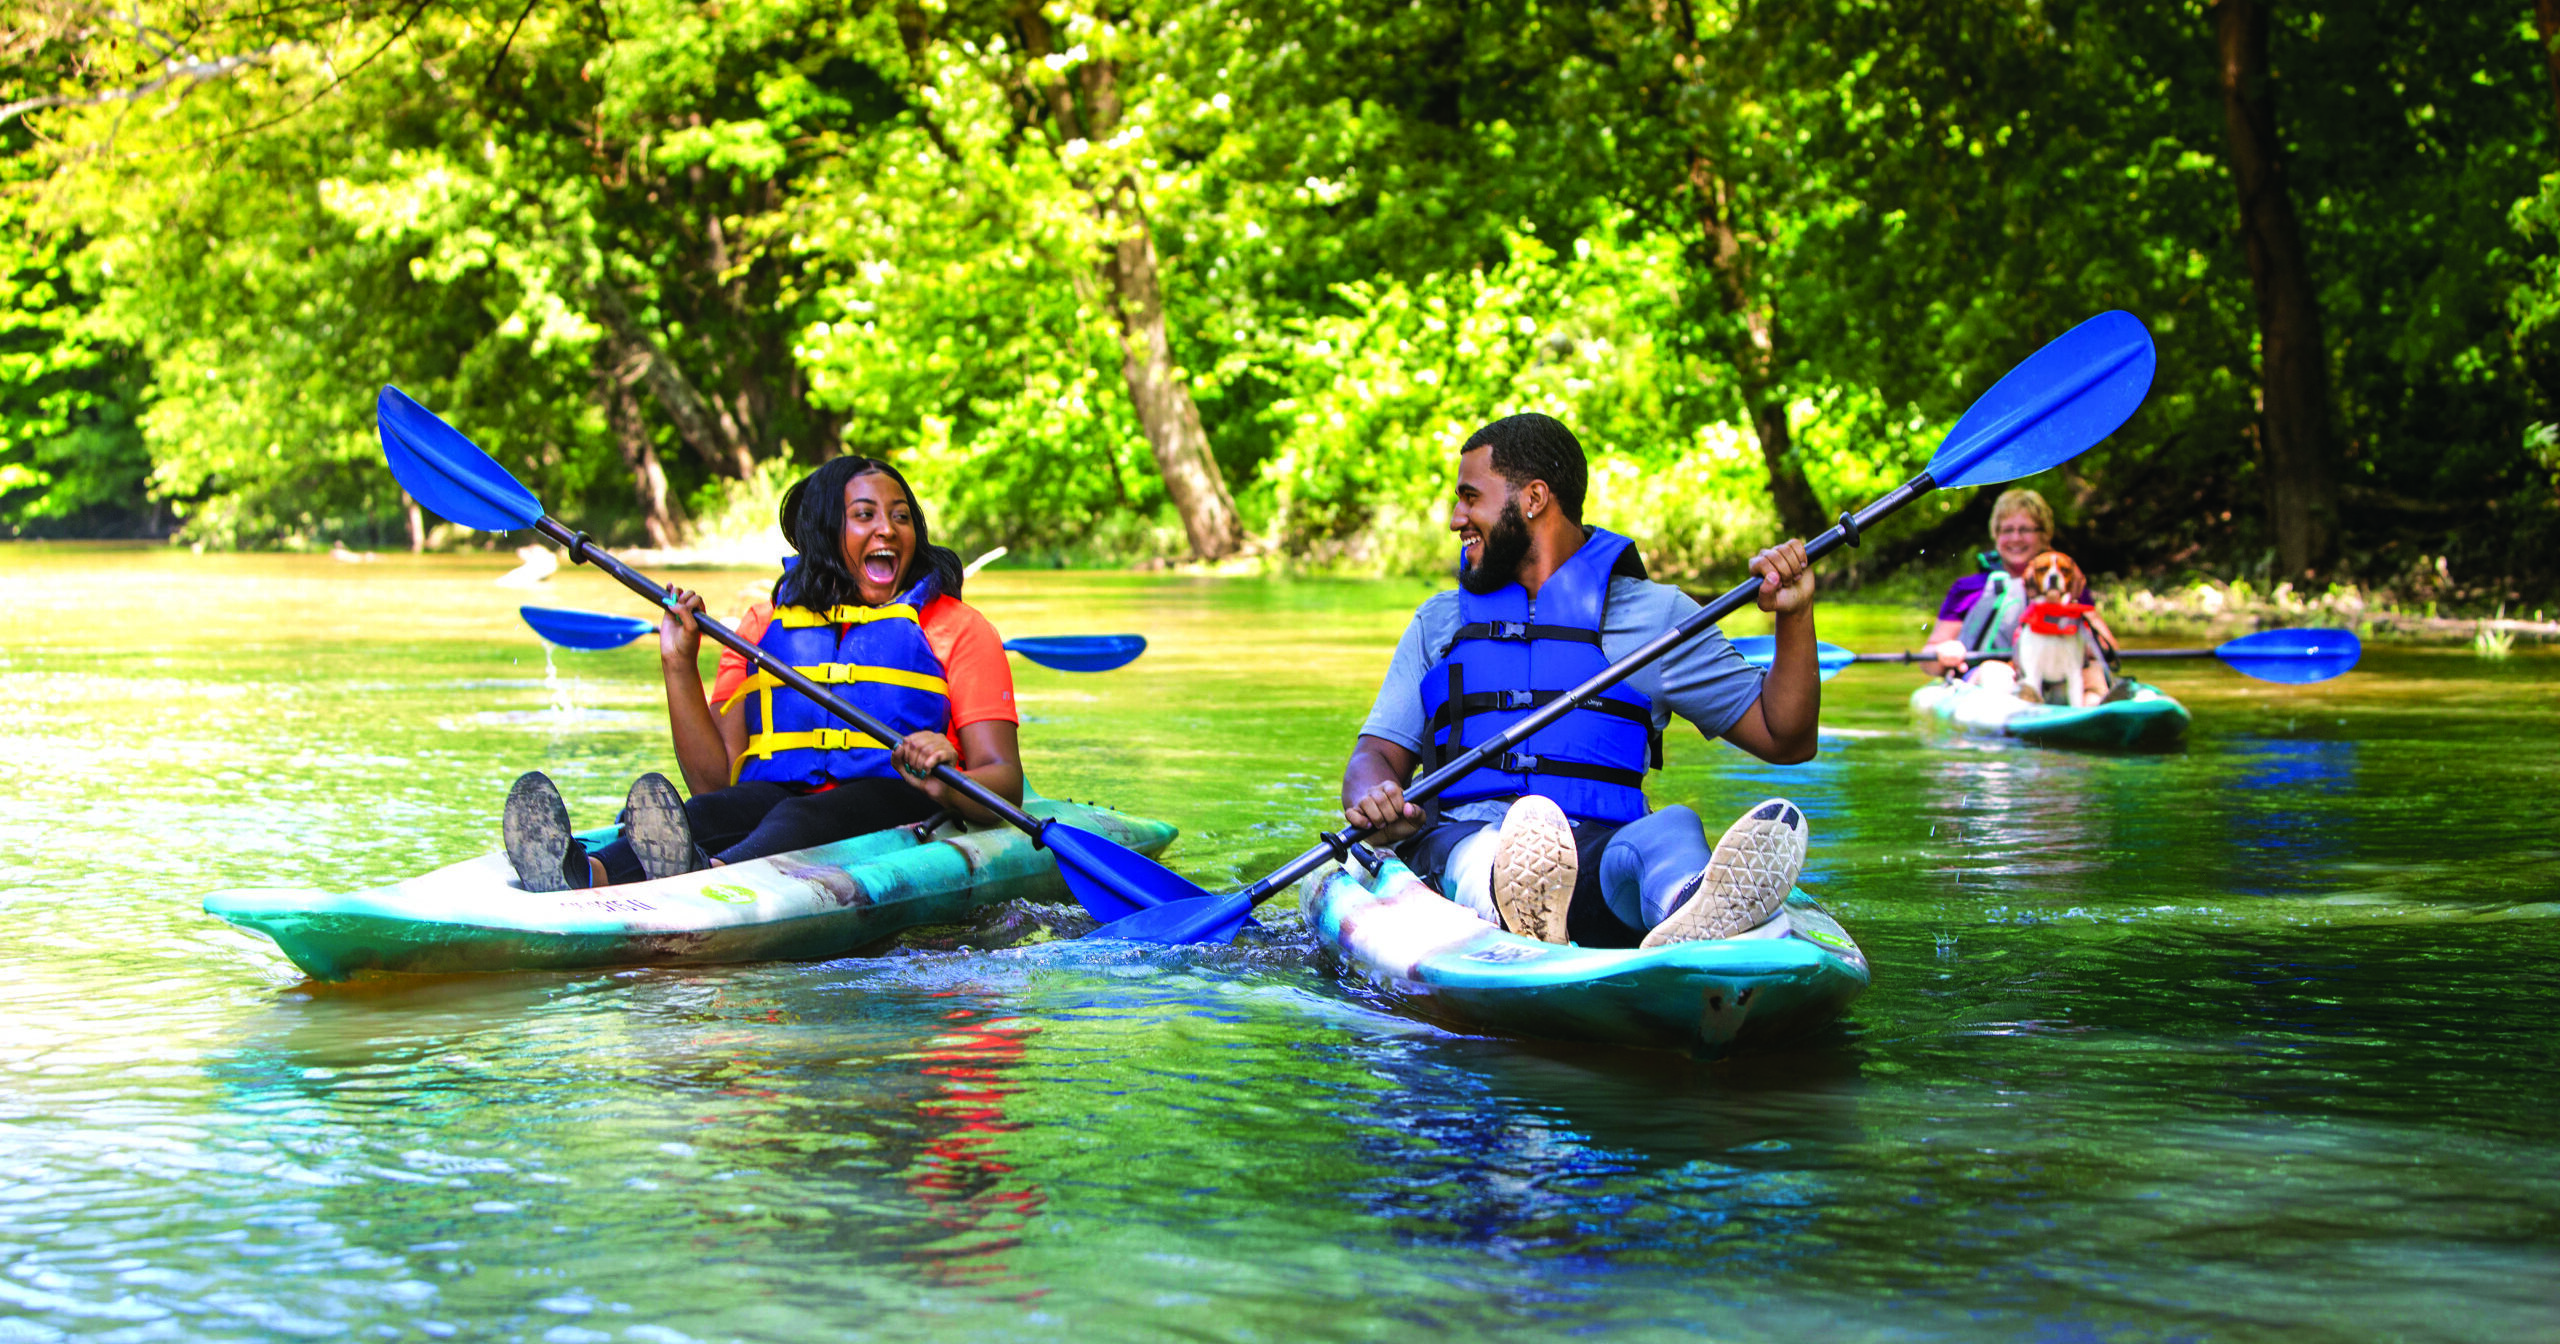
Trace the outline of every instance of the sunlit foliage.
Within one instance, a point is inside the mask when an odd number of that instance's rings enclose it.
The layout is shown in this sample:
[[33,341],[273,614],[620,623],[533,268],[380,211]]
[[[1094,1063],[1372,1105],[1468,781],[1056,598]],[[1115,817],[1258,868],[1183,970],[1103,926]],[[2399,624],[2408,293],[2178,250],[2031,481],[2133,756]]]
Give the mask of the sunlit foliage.
[[[403,540],[405,505],[371,447],[371,390],[394,381],[452,418],[565,514],[620,540],[672,535],[737,487],[843,448],[906,461],[954,539],[1072,561],[1179,557],[1193,549],[1128,362],[1140,324],[1112,250],[1141,238],[1156,260],[1161,333],[1251,545],[1292,561],[1419,572],[1446,564],[1437,502],[1454,441],[1489,416],[1534,407],[1567,418],[1596,454],[1595,518],[1638,535],[1658,570],[1696,576],[1901,479],[1973,396],[2039,341],[2102,307],[2140,312],[2161,338],[2161,381],[2140,418],[2047,485],[2089,566],[2266,573],[2272,553],[2260,443],[2260,329],[2217,93],[2212,7],[2189,0],[1474,5],[1375,0],[1177,0],[1145,5],[648,0],[578,8],[456,2],[113,11],[51,0],[12,10],[0,96],[10,171],[0,283],[0,526],[104,529],[165,522],[211,544]],[[2269,88],[2325,327],[2346,572],[2379,581],[2449,561],[2483,596],[2550,582],[2559,534],[2560,199],[2546,183],[2560,122],[2531,13],[2356,3],[2270,9]],[[1981,502],[1943,499],[1864,554],[1862,573],[1969,550]]]

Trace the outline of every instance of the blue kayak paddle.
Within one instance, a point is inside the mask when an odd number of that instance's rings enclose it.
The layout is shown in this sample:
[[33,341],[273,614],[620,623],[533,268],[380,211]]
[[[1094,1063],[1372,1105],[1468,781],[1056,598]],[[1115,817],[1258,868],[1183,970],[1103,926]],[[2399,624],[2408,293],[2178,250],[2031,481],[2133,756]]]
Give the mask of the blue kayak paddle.
[[[2350,629],[2270,629],[2237,638],[2213,648],[2153,649],[2115,649],[2115,659],[2215,658],[2251,678],[2281,684],[2310,684],[2333,679],[2353,669],[2361,657],[2361,642]],[[1935,652],[1856,653],[1825,641],[1816,645],[1821,676],[1826,682],[1853,663],[1909,664],[1936,660]],[[1734,649],[1756,665],[1769,666],[1774,656],[1774,636],[1747,636],[1731,640]],[[1970,649],[1965,655],[1968,663],[1997,655]]]
[[[2032,354],[1978,399],[1953,428],[1923,472],[1861,511],[1841,513],[1839,523],[1805,545],[1809,559],[1858,542],[1862,532],[1931,490],[1994,484],[2034,474],[2068,461],[2113,432],[2140,407],[2157,364],[2152,339],[2138,317],[2115,310],[2089,319]],[[1762,581],[1754,575],[1624,658],[1408,787],[1404,796],[1415,803],[1435,796],[1451,784],[1756,598]],[[1347,858],[1367,830],[1346,826],[1274,873],[1235,893],[1202,896],[1107,923],[1092,935],[1162,943],[1217,941],[1234,937],[1254,905],[1330,861]]]
[[[1057,670],[1086,673],[1108,671],[1126,665],[1145,651],[1147,641],[1139,634],[1031,636],[1006,641],[1002,647],[1037,664]],[[519,609],[524,622],[546,641],[565,649],[604,652],[655,632],[656,625],[640,619],[579,610],[526,606]]]
[[[527,527],[564,548],[575,562],[592,564],[663,609],[675,601],[665,589],[625,565],[587,536],[549,516],[538,499],[509,473],[457,431],[393,386],[385,385],[377,401],[378,430],[388,465],[397,480],[421,506],[463,526],[495,533]],[[1148,859],[1091,832],[1055,821],[1036,818],[950,765],[936,766],[931,775],[1053,852],[1071,890],[1098,918],[1109,919],[1205,892]],[[710,617],[695,616],[703,633],[878,742],[893,742],[903,735]]]

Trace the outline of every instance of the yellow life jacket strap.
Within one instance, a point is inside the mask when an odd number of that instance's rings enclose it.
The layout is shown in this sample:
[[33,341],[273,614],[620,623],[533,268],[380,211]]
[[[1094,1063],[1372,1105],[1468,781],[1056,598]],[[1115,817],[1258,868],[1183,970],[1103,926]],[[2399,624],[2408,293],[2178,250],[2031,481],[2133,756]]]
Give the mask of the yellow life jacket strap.
[[851,729],[826,728],[806,731],[750,734],[744,750],[733,764],[731,783],[736,784],[748,759],[768,759],[785,750],[812,749],[823,751],[886,749],[881,742],[867,734]]
[[782,606],[772,609],[772,620],[787,628],[804,628],[825,625],[856,625],[887,619],[901,619],[921,624],[917,608],[908,604],[896,603],[875,607],[847,604],[821,611],[797,606]]
[[[859,664],[828,663],[794,668],[821,685],[840,685],[864,682],[900,686],[948,697],[947,682],[943,677],[903,669]],[[760,690],[780,687],[784,684],[771,673],[759,671],[746,679],[720,707],[724,713],[748,694]]]

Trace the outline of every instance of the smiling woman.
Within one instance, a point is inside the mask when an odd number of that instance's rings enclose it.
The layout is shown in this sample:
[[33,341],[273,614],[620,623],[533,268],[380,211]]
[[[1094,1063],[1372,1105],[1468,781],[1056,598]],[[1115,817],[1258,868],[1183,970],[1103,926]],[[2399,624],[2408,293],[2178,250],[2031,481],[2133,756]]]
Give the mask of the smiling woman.
[[1023,791],[1013,690],[1001,638],[985,617],[959,599],[966,576],[954,552],[932,544],[924,513],[903,475],[878,458],[844,457],[830,461],[788,491],[780,507],[780,526],[798,554],[776,586],[775,601],[750,609],[737,631],[809,678],[830,687],[903,734],[890,742],[841,726],[832,714],[734,651],[725,653],[707,696],[700,673],[699,594],[682,590],[658,629],[671,729],[689,800],[660,774],[643,775],[630,792],[621,836],[590,855],[573,836],[558,792],[539,771],[520,777],[506,804],[506,849],[525,888],[535,891],[634,882],[823,844],[952,811],[974,820],[994,819],[931,774],[945,762],[1017,805]]

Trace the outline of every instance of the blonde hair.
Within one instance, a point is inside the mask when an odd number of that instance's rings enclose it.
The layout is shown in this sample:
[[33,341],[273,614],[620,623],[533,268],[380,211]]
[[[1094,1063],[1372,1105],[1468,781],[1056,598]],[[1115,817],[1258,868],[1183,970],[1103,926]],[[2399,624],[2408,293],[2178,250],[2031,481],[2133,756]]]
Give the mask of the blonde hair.
[[2050,541],[2055,531],[2055,518],[2051,507],[2038,492],[2027,488],[2013,488],[2000,495],[1993,505],[1989,529],[1996,542],[2000,525],[2005,518],[2019,514],[2028,515],[2036,522]]

